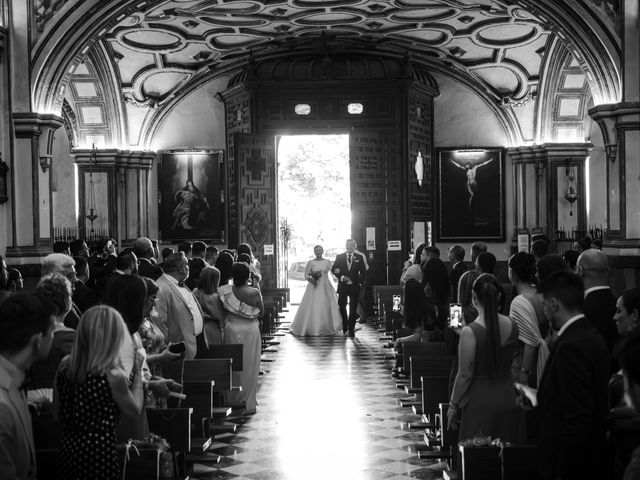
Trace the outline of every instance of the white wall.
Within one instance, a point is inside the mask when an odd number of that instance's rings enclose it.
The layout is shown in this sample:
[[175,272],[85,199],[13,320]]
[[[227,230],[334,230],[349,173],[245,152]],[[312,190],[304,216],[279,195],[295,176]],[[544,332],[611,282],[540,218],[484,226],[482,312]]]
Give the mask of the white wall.
[[53,227],[77,227],[75,203],[75,194],[76,190],[73,159],[70,154],[70,146],[66,132],[64,127],[60,127],[55,133],[54,148],[53,146],[54,157],[52,160],[52,191]]
[[[434,76],[438,84],[441,93],[434,101],[434,141],[435,147],[508,147],[508,138],[495,115],[483,100],[465,86],[449,78],[436,74]],[[494,254],[498,260],[507,260],[510,255],[514,211],[513,198],[513,177],[511,164],[507,158],[505,163],[506,241],[493,243],[487,242],[490,252]],[[436,244],[441,251],[441,258],[446,261],[446,251],[451,244]],[[467,253],[467,261],[470,257],[471,243],[460,243],[465,249]]]

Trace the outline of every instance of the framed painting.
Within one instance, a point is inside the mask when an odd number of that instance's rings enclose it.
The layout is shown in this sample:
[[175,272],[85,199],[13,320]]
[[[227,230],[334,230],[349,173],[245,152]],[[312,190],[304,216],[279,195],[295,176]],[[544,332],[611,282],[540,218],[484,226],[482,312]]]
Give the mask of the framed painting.
[[436,241],[441,242],[470,242],[477,241],[504,242],[506,238],[505,225],[505,203],[504,150],[500,148],[442,148],[437,150],[436,174],[437,208],[437,220]]
[[159,223],[160,235],[163,240],[206,240],[218,243],[225,243],[225,224],[226,220],[223,182],[224,176],[224,150],[172,150],[160,152],[159,187]]

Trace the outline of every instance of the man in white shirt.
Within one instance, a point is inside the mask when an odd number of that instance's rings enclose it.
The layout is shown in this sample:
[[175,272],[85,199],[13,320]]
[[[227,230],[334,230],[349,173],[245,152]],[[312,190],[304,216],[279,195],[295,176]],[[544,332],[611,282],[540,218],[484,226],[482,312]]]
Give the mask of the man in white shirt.
[[45,359],[51,347],[54,327],[54,308],[49,301],[36,295],[27,293],[17,293],[3,300],[0,304],[0,478],[28,480],[36,479],[36,465],[31,418],[23,388],[25,373],[35,361]]
[[184,283],[189,274],[188,259],[182,251],[168,256],[164,263],[164,274],[156,281],[159,288],[157,299],[158,316],[156,321],[157,325],[163,332],[168,341],[176,343],[185,341],[186,347],[186,360],[195,358],[198,349],[208,348],[208,341],[206,337],[206,332],[203,328],[203,313],[200,306],[190,290]]

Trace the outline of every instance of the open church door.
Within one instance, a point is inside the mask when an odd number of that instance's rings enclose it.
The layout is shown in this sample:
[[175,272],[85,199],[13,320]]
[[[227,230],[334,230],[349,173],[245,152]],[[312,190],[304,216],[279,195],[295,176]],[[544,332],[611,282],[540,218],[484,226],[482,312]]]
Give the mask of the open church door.
[[278,245],[277,178],[275,146],[275,137],[271,135],[261,135],[238,133],[234,137],[235,185],[236,198],[235,211],[235,224],[230,225],[230,229],[234,229],[239,243],[248,243],[261,263],[262,283],[263,288],[278,288],[277,275],[277,261]]
[[[367,274],[366,302],[367,308],[371,308],[372,304],[371,286],[398,282],[402,261],[400,252],[387,252],[387,241],[403,238],[402,232],[403,218],[403,206],[401,202],[401,175],[399,162],[397,134],[392,130],[375,131],[353,129],[350,134],[350,140],[352,235],[357,242],[359,251],[366,252],[370,268]],[[375,227],[375,245],[367,244],[366,227]]]

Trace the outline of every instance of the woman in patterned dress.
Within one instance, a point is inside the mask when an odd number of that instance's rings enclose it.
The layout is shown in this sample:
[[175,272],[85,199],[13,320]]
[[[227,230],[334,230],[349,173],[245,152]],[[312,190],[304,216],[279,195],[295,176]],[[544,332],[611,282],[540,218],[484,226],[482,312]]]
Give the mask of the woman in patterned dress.
[[127,328],[120,314],[113,308],[106,306],[97,306],[88,310],[82,317],[78,326],[76,339],[70,355],[61,362],[54,388],[54,413],[58,415],[64,426],[58,461],[57,477],[61,479],[92,479],[115,480],[121,478],[121,466],[116,455],[116,425],[121,415],[134,416],[139,414],[143,405],[142,368],[145,353],[136,351],[131,386],[120,365],[119,352],[127,332]]

